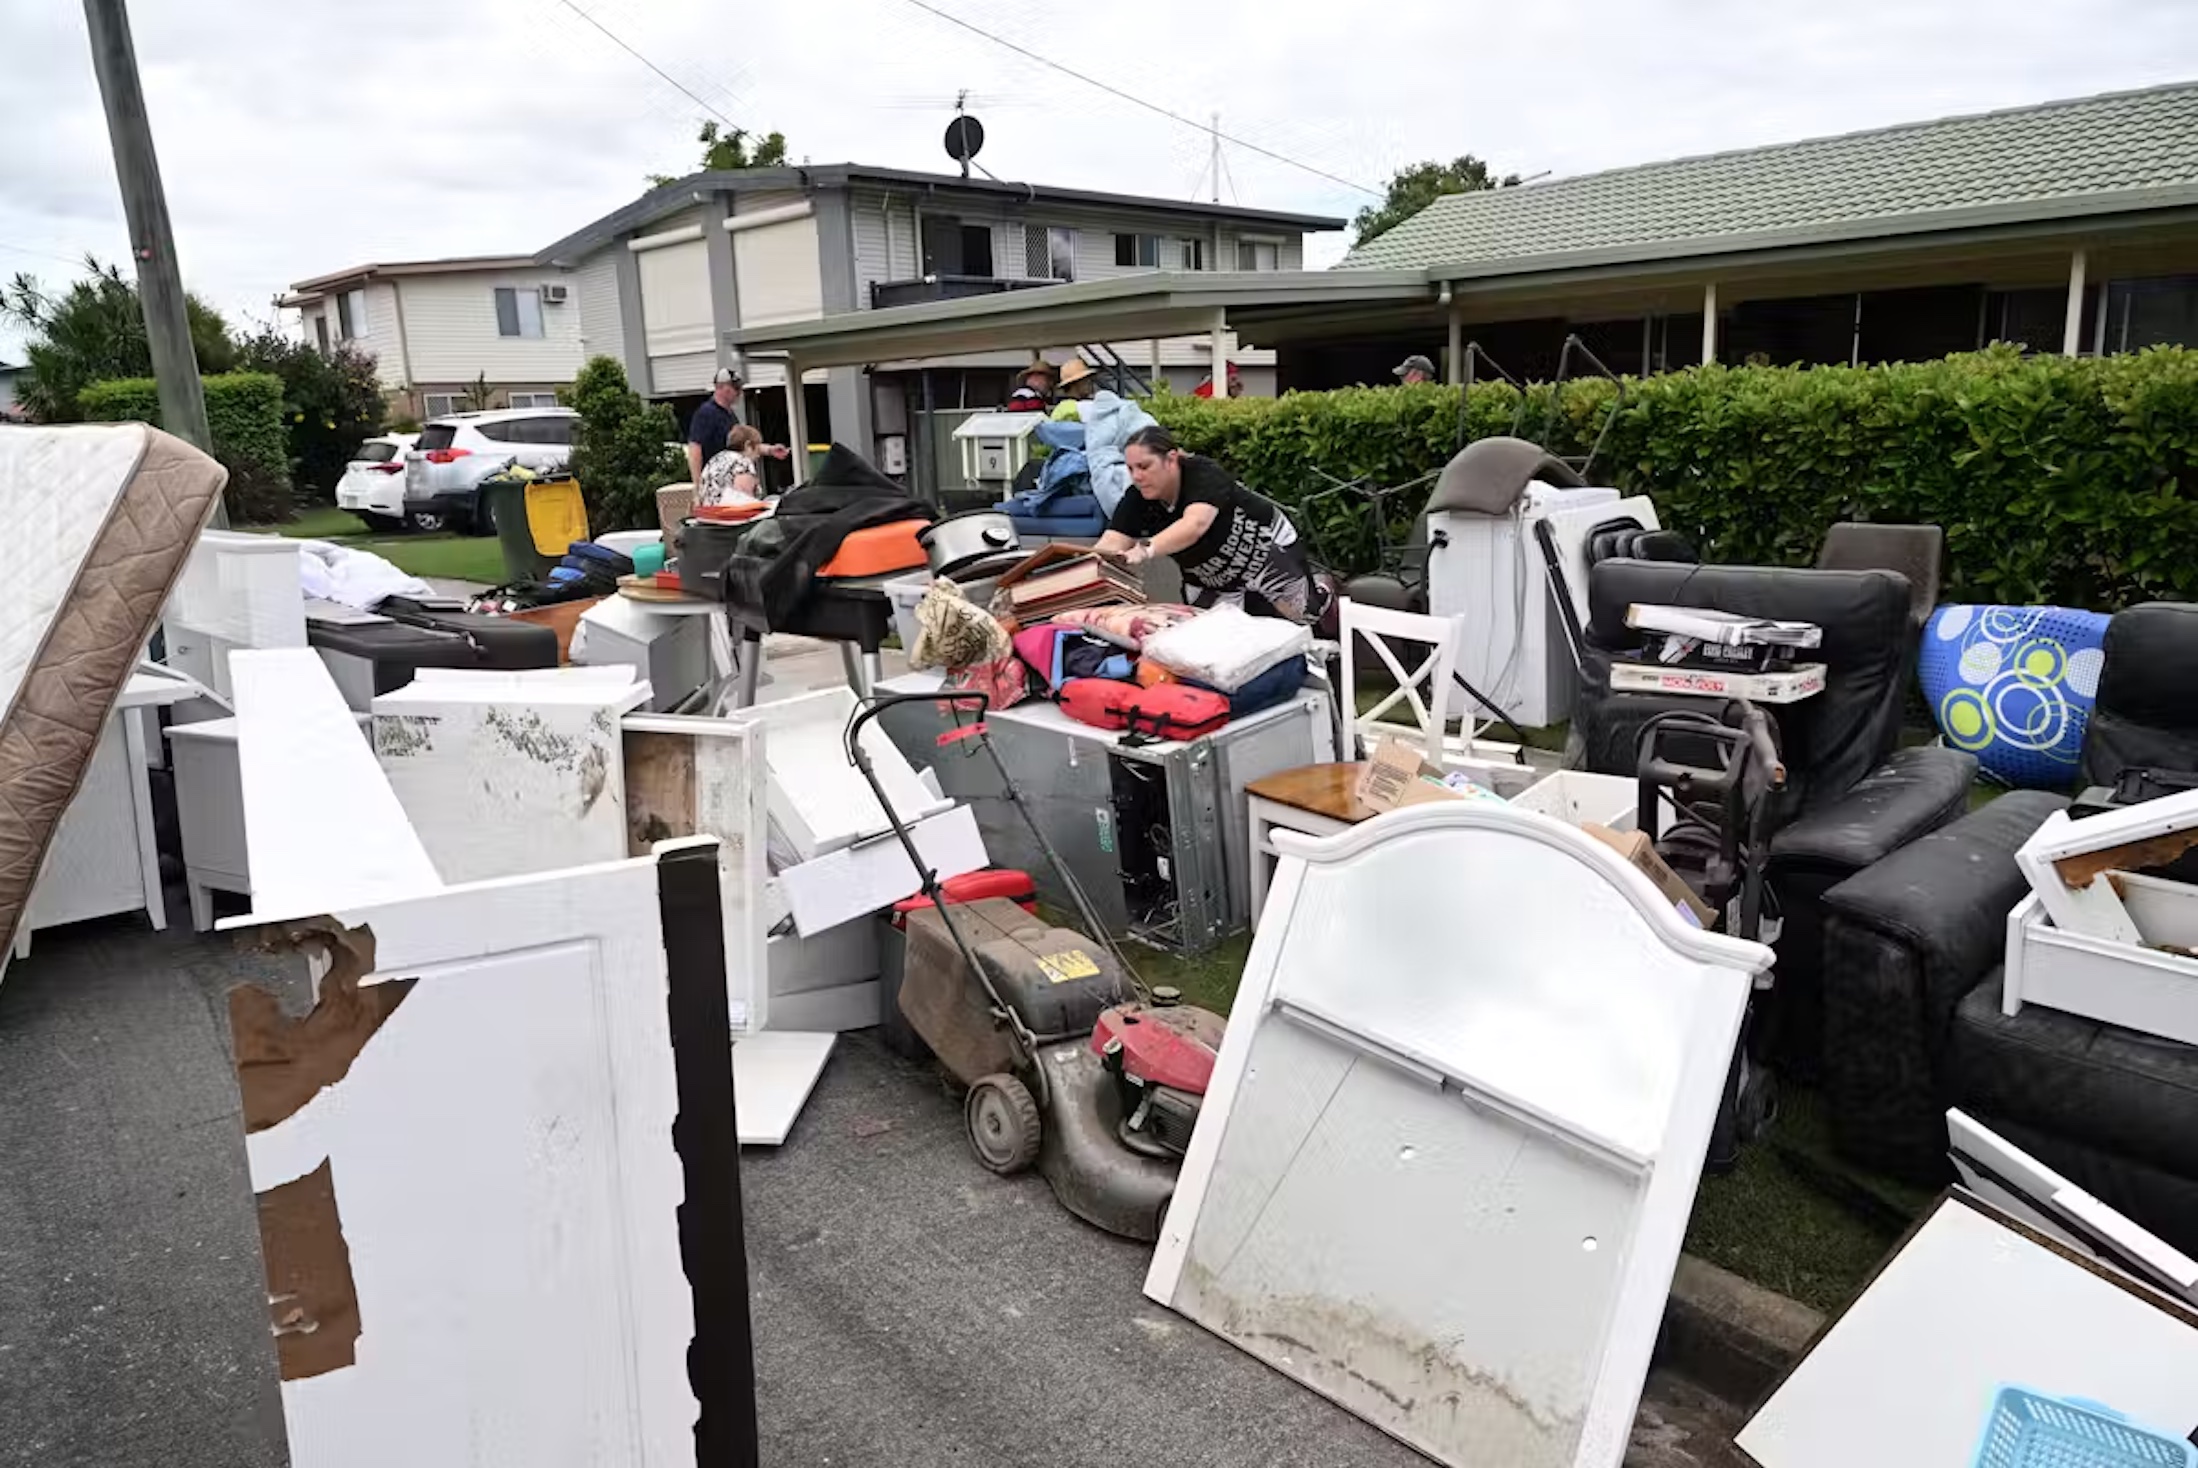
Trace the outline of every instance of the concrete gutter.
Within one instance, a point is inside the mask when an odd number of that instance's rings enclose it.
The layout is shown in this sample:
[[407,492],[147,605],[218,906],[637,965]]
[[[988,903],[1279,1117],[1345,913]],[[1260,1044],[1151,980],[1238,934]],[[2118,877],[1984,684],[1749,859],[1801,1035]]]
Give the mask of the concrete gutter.
[[1690,1255],[1680,1257],[1655,1355],[1657,1363],[1732,1404],[1747,1408],[1759,1403],[1821,1330],[1826,1318],[1815,1310]]

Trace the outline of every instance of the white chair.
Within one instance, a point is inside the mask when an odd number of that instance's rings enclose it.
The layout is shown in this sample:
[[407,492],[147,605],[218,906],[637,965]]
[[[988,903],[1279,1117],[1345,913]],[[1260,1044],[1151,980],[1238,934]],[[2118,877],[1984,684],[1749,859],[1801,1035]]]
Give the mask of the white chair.
[[[1343,599],[1339,604],[1343,680],[1342,705],[1351,712],[1351,725],[1362,756],[1384,736],[1420,742],[1425,760],[1442,764],[1447,730],[1449,701],[1463,628],[1463,619],[1405,612]],[[1371,707],[1361,711],[1358,696],[1358,654],[1361,646],[1371,648],[1393,679],[1392,691]],[[1390,641],[1427,647],[1426,657],[1409,673]],[[1402,702],[1410,708],[1416,722],[1408,727],[1385,717]],[[1422,699],[1421,684],[1431,683],[1428,699]]]

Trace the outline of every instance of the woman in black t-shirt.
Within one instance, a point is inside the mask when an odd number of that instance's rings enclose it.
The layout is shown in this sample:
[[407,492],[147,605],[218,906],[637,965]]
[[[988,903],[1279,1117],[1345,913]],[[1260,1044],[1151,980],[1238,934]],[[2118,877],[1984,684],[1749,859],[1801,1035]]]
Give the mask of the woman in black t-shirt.
[[1169,431],[1153,425],[1131,436],[1123,452],[1135,492],[1123,496],[1096,548],[1103,554],[1120,554],[1131,565],[1164,553],[1176,559],[1197,605],[1236,602],[1249,612],[1309,623],[1317,613],[1314,584],[1293,524],[1276,504],[1243,486],[1211,459],[1182,452]]

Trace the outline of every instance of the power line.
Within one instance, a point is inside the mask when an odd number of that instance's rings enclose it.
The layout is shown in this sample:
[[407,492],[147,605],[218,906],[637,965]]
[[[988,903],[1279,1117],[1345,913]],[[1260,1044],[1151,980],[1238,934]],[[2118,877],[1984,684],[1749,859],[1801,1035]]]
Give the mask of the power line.
[[1010,50],[1030,60],[1174,122],[1220,138],[1229,144],[1378,199],[1386,196],[1382,192],[1242,139],[1228,135],[1113,85],[1069,67],[952,14],[924,0],[906,0],[910,4],[954,26]]
[[729,127],[739,131],[745,131],[727,115],[605,26],[572,0],[558,0],[605,37]]
[[81,255],[75,256],[66,256],[54,252],[0,242],[0,252],[4,252],[50,259],[73,265],[81,265],[85,257]]

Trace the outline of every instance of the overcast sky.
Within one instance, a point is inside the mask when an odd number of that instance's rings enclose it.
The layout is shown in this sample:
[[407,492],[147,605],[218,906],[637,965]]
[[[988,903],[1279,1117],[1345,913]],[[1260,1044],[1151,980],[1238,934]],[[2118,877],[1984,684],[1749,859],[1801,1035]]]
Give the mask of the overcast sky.
[[[938,140],[961,88],[989,130],[982,162],[1003,178],[1188,198],[1209,192],[1207,137],[1051,70],[902,0],[820,0],[777,6],[698,0],[137,0],[136,41],[187,283],[239,322],[272,316],[269,299],[291,281],[368,261],[536,250],[640,194],[647,174],[691,169],[696,125],[711,112],[591,26],[583,11],[735,123],[787,133],[795,159],[949,169]],[[1355,6],[1299,0],[1198,0],[1171,8],[930,0],[939,9],[1183,116],[1221,115],[1222,130],[1344,181],[1227,147],[1226,199],[1348,216],[1401,165],[1471,151],[1505,171],[1567,175],[1636,162],[2198,77],[2198,5],[2188,0],[2034,0],[2028,7],[1967,0],[1580,0],[1538,5],[1406,0]],[[0,272],[65,283],[83,252],[126,260],[126,237],[80,7],[74,0],[0,0]],[[1329,264],[1344,248],[1340,235],[1312,249],[1311,264]],[[0,358],[14,359],[18,337],[0,326]]]

